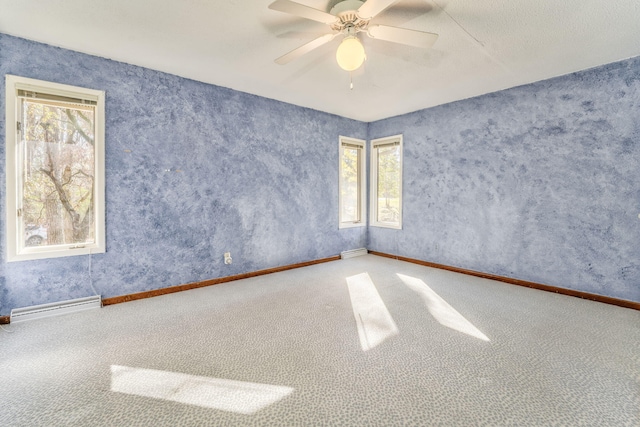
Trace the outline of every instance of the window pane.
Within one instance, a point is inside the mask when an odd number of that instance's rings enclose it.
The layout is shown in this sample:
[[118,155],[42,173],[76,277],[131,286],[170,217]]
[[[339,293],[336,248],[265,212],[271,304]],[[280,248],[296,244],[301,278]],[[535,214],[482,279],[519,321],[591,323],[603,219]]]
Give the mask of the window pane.
[[360,162],[361,148],[343,147],[342,161],[341,170],[342,170],[340,186],[341,190],[341,204],[342,208],[341,217],[341,221],[346,222],[355,222],[360,220],[360,208],[359,204],[360,196]]
[[397,144],[396,146],[378,148],[377,165],[377,194],[378,198],[377,203],[377,221],[395,223],[399,222],[400,184],[400,148]]
[[94,243],[94,232],[94,180],[95,152],[94,147],[95,133],[94,112],[93,108],[68,106],[60,103],[24,99],[22,103],[22,132],[21,157],[23,165],[20,187],[23,209],[21,222],[25,246],[33,246]]

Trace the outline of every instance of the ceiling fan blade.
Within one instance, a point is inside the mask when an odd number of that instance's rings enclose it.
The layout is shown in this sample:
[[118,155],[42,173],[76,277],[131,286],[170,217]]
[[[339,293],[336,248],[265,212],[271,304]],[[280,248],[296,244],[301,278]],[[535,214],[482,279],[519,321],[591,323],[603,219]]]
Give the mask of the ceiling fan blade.
[[305,5],[288,0],[276,0],[268,6],[270,9],[294,15],[326,24],[336,23],[337,17],[328,13],[310,7]]
[[382,25],[374,25],[368,27],[368,35],[373,38],[422,48],[429,48],[434,44],[439,35],[432,33]]
[[287,64],[289,62],[327,43],[335,38],[339,33],[332,34],[327,34],[317,38],[299,47],[276,59],[275,62],[281,65]]
[[363,19],[369,19],[374,17],[387,8],[399,0],[367,0],[358,10],[358,15]]

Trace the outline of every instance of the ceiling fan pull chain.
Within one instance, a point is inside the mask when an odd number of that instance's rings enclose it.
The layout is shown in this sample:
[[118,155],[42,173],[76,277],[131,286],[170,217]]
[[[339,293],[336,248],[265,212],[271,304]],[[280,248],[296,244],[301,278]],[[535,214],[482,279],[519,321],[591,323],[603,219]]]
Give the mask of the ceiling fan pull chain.
[[350,90],[353,90],[353,84],[352,73],[351,71],[349,72],[350,78]]

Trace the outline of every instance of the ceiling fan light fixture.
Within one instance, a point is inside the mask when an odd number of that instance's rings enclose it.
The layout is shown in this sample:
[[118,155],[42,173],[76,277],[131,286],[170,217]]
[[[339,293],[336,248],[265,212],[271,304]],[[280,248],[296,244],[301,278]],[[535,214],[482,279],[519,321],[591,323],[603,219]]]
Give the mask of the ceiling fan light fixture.
[[363,63],[366,58],[366,56],[363,45],[356,36],[348,36],[343,39],[336,52],[336,59],[340,67],[346,71],[353,71],[359,68]]

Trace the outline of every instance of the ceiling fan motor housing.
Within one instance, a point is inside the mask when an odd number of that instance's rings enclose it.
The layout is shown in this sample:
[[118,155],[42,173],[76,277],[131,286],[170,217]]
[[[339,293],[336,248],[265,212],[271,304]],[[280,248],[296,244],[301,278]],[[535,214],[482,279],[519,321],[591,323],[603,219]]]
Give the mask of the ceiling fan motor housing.
[[331,9],[329,13],[336,16],[338,20],[330,26],[335,31],[345,32],[351,35],[361,31],[365,31],[369,23],[370,19],[363,19],[358,16],[357,11],[365,2],[358,0],[345,0],[339,3],[338,3]]

